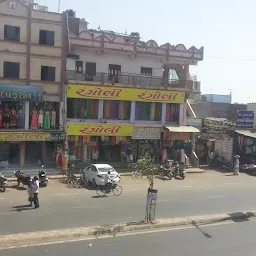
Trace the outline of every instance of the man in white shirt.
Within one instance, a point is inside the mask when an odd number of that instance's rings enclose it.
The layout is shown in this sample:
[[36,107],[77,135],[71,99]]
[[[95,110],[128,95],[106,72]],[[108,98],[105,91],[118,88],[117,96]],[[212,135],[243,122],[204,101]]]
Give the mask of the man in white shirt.
[[104,181],[105,185],[111,182],[110,172],[109,170],[107,174],[105,174],[104,179]]
[[39,208],[39,201],[38,197],[39,189],[39,184],[38,177],[35,176],[33,180],[32,186],[32,190],[34,194],[34,204],[35,208],[34,206],[35,210],[37,208]]

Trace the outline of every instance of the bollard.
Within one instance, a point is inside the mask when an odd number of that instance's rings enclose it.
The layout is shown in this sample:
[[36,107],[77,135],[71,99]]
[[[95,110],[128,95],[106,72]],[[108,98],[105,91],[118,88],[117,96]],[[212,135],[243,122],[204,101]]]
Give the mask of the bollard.
[[239,155],[235,155],[234,158],[234,175],[239,175],[239,164],[240,166],[239,162],[240,156]]

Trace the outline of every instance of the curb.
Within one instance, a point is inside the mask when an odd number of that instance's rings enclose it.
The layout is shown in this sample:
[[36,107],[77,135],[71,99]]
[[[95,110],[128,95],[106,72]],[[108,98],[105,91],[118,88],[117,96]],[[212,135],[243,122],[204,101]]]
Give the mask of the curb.
[[[66,176],[59,174],[55,174],[57,175],[47,175],[48,178],[52,180],[60,179]],[[186,173],[193,174],[197,174],[206,172],[204,171],[206,170],[190,171],[188,170],[190,169],[186,170]],[[128,176],[132,176],[133,172],[120,172],[119,175],[120,173],[121,177],[123,176],[127,177]],[[10,181],[16,181],[17,179],[18,178],[12,177],[10,177],[6,176],[9,182]]]
[[46,243],[49,242],[68,241],[78,239],[94,238],[98,238],[101,236],[115,236],[119,234],[133,232],[147,231],[155,229],[176,227],[189,226],[195,226],[211,224],[227,221],[235,221],[247,220],[256,217],[256,213],[253,211],[249,212],[240,212],[224,214],[220,214],[197,216],[176,218],[166,219],[159,219],[156,224],[145,224],[144,221],[126,223],[114,225],[107,225],[76,228],[44,231],[24,233],[17,234],[5,235],[0,236],[0,243],[1,245],[0,250],[5,249],[22,246],[26,245],[29,246],[35,245],[42,242]]

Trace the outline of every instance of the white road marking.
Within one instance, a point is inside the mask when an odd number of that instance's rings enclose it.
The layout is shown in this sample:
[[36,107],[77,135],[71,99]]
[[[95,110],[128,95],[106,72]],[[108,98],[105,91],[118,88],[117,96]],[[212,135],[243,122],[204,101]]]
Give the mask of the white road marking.
[[90,208],[94,208],[97,206],[79,206],[77,207],[71,207],[74,209],[79,209]]
[[176,186],[176,188],[191,188],[193,186],[187,186],[183,185],[185,186]]
[[74,195],[78,195],[80,193],[68,193],[66,194],[54,194],[54,196],[65,196]]
[[220,198],[224,198],[226,196],[212,196],[208,197],[208,199]]
[[224,185],[237,185],[241,183],[239,183],[224,183]]

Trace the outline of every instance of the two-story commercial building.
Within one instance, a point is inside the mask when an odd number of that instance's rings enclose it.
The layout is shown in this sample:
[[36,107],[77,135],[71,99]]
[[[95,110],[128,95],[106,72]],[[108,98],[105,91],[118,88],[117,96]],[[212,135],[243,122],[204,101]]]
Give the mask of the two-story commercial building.
[[0,154],[1,160],[8,160],[10,165],[17,166],[38,165],[41,163],[47,163],[55,160],[56,149],[58,144],[62,144],[65,137],[63,129],[63,88],[65,73],[64,58],[65,48],[64,50],[63,37],[66,26],[62,26],[65,22],[62,14],[48,12],[47,7],[34,5],[32,1],[10,0],[1,0],[0,3]]
[[[203,59],[203,48],[198,49],[194,46],[187,49],[183,44],[174,46],[168,43],[160,46],[153,40],[146,42],[141,41],[139,33],[119,34],[111,31],[93,30],[87,28],[87,22],[83,19],[76,18],[73,10],[67,10],[69,34],[68,39],[69,51],[66,62],[67,78],[66,132],[68,136],[69,152],[70,159],[79,159],[85,161],[101,161],[126,162],[128,155],[132,154],[134,162],[138,157],[152,155],[158,158],[161,154],[161,149],[165,146],[171,148],[170,153],[174,158],[178,158],[178,152],[182,147],[187,147],[191,140],[191,133],[199,131],[192,127],[186,127],[186,99],[200,93],[200,82],[191,79],[189,71],[189,65],[195,65]],[[163,127],[167,128],[165,133]]]

